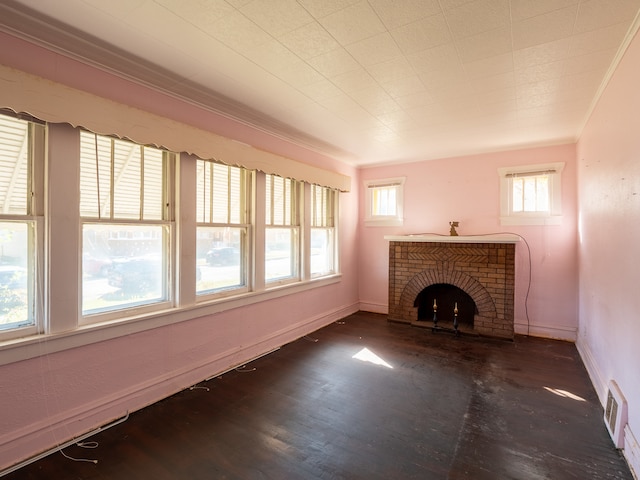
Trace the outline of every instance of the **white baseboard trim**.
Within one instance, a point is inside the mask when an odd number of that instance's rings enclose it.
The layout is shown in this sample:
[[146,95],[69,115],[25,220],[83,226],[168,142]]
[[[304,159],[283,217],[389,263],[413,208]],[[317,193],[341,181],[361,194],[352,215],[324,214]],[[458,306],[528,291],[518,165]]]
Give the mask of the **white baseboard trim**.
[[0,477],[3,470],[49,450],[134,412],[205,380],[212,378],[275,350],[282,346],[343,318],[359,310],[359,304],[355,303],[337,308],[298,322],[280,330],[256,339],[251,345],[235,347],[199,360],[197,364],[191,364],[163,375],[129,387],[94,401],[53,415],[8,433],[0,434]]
[[529,324],[525,321],[517,320],[514,324],[514,330],[516,334],[526,335],[545,338],[562,340],[574,342],[577,340],[577,329],[574,327],[549,325]]
[[602,406],[605,406],[607,391],[608,381],[605,380],[592,354],[588,345],[583,342],[585,341],[578,340],[576,343],[576,347],[596,392]]
[[360,302],[359,309],[362,311],[381,314],[388,314],[388,305],[384,304],[370,303],[364,302]]

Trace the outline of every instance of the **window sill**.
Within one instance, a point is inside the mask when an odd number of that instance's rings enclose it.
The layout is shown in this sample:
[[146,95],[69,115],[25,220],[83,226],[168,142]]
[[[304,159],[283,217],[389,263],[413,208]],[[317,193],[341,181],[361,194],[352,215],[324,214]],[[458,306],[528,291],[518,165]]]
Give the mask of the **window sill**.
[[104,341],[198,318],[285,296],[299,293],[340,282],[342,277],[340,273],[329,276],[279,287],[257,292],[248,292],[234,296],[205,301],[193,305],[168,309],[134,317],[78,326],[75,330],[60,333],[36,335],[0,342],[0,365],[8,364],[87,345]]

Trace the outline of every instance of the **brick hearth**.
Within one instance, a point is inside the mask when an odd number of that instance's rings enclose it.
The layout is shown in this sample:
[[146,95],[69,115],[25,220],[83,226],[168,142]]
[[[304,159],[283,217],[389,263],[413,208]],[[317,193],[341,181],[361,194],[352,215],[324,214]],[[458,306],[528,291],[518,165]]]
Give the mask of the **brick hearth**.
[[425,242],[425,237],[386,237],[390,240],[389,257],[389,320],[410,323],[417,321],[417,308],[414,303],[419,293],[425,288],[435,284],[450,284],[463,290],[474,300],[477,310],[473,324],[474,331],[478,334],[513,339],[514,331],[514,292],[515,270],[515,239],[508,238],[502,242],[500,238],[482,242],[483,237],[444,237],[440,240],[430,235]]

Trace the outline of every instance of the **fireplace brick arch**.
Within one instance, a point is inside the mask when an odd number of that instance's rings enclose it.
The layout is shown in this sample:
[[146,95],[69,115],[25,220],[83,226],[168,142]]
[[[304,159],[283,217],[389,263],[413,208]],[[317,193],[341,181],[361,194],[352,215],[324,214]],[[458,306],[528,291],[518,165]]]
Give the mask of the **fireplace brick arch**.
[[414,306],[415,300],[422,290],[434,284],[449,284],[457,287],[464,291],[472,298],[476,305],[478,312],[475,316],[474,321],[497,317],[497,313],[495,304],[491,296],[485,287],[477,280],[468,274],[454,269],[449,266],[442,265],[441,267],[433,270],[426,270],[414,276],[405,286],[400,297],[400,309],[407,317],[417,319],[417,307]]
[[493,242],[487,243],[435,241],[391,241],[389,253],[389,320],[412,324],[417,320],[417,309],[414,305],[415,299],[422,290],[434,284],[450,284],[459,288],[465,292],[474,300],[478,313],[474,316],[473,329],[479,334],[513,339],[514,332],[515,244]]

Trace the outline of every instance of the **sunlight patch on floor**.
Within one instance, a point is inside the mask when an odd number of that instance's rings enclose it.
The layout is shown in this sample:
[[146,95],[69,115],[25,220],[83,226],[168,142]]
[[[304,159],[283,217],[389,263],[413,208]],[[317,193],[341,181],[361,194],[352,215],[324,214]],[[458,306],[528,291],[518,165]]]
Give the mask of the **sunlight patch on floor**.
[[544,389],[559,396],[564,397],[583,402],[587,400],[579,396],[565,390],[557,389],[548,387],[544,387]]
[[351,357],[361,361],[372,363],[376,365],[383,366],[390,369],[394,368],[392,366],[377,355],[365,347],[360,351]]

